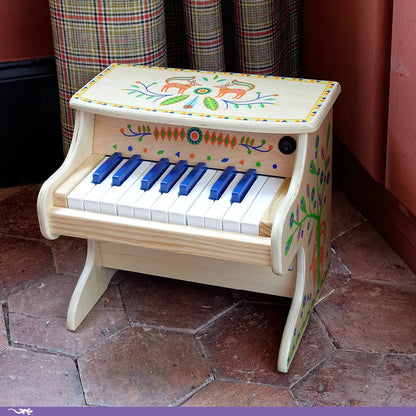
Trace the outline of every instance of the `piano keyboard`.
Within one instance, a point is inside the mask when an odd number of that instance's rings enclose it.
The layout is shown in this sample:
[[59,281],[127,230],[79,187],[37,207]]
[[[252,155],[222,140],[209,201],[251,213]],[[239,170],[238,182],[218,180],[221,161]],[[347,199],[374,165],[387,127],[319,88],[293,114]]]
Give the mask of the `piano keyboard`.
[[199,163],[194,167],[188,166],[187,162],[183,160],[174,165],[165,157],[156,162],[142,160],[138,154],[128,159],[122,157],[121,153],[115,153],[104,158],[67,196],[68,207],[74,209],[156,221],[256,235],[260,235],[260,225],[262,218],[278,192],[284,180],[283,178],[258,175],[254,169],[249,169],[245,174],[237,172],[235,167],[228,167],[223,171],[207,168],[205,163]]

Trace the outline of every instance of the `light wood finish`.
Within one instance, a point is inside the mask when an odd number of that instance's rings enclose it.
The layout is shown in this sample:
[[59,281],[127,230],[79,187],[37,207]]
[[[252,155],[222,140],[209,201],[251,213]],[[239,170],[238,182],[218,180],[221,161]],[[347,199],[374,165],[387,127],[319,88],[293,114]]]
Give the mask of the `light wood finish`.
[[54,233],[93,240],[108,241],[130,245],[157,249],[170,252],[196,255],[234,261],[239,261],[243,259],[245,263],[261,265],[271,265],[270,244],[270,238],[233,233],[173,224],[168,224],[144,220],[76,210],[56,207],[50,210],[49,217],[51,228]]
[[265,236],[270,237],[273,224],[276,219],[276,214],[282,202],[285,197],[289,187],[290,183],[290,179],[288,178],[284,180],[275,196],[266,211],[263,215],[260,222],[259,231],[259,236]]
[[[115,151],[121,152],[125,157],[129,157],[133,154],[139,154],[145,159],[154,161],[166,156],[173,164],[182,159],[187,160],[190,165],[195,165],[199,162],[205,162],[211,168],[224,170],[228,166],[235,166],[238,171],[244,172],[251,168],[256,169],[258,173],[270,176],[291,177],[295,159],[295,152],[289,155],[282,154],[278,147],[279,140],[285,135],[279,134],[251,133],[213,129],[209,127],[201,127],[197,130],[203,135],[200,144],[191,144],[187,139],[186,135],[193,128],[164,124],[165,125],[128,119],[122,119],[97,115],[95,119],[93,153],[110,155]],[[132,135],[127,126],[138,135],[131,137],[127,137],[121,133],[121,129],[126,134]],[[209,142],[204,141],[206,136],[210,137]],[[146,133],[140,138],[139,131]],[[292,135],[295,140],[297,140],[297,135]],[[226,138],[229,143],[225,145]],[[256,146],[260,150],[255,150]]]
[[103,267],[101,263],[101,257],[98,243],[88,239],[88,249],[86,262],[70,301],[67,317],[67,325],[68,329],[73,330],[77,328],[106,290],[112,277],[117,270],[109,268]]
[[[317,131],[340,92],[340,86],[337,82],[328,81],[227,73],[210,72],[165,68],[151,68],[128,64],[112,64],[71,98],[70,105],[75,109],[96,114],[166,124],[172,123],[178,126],[196,126],[231,131],[283,134],[295,134]],[[206,91],[202,94],[190,86],[183,95],[178,89],[165,90],[169,79],[178,78],[193,78]],[[248,83],[254,86],[238,98],[231,88],[225,96],[218,96],[218,87],[236,83]],[[216,101],[217,105],[207,105],[205,98],[209,98],[211,102]],[[192,100],[196,99],[196,103],[188,103],[187,99]]]
[[[279,350],[278,371],[287,372],[299,344],[315,302],[318,297],[330,265],[330,221],[332,186],[320,181],[321,175],[312,172],[320,170],[324,179],[328,172],[332,175],[332,111],[330,111],[319,130],[314,133],[299,135],[299,143],[294,172],[287,195],[277,211],[276,218],[279,218],[272,230],[271,240],[272,250],[272,269],[279,274],[285,271],[297,257],[297,274],[295,291]],[[302,198],[306,202],[302,211]],[[315,169],[311,168],[313,160]],[[301,224],[299,229],[296,223]]]
[[94,115],[83,112],[76,112],[76,118],[74,126],[73,140],[67,156],[59,169],[47,180],[43,184],[38,196],[37,205],[37,210],[40,229],[43,236],[49,239],[56,239],[59,235],[52,232],[50,227],[49,216],[49,209],[55,205],[53,200],[55,191],[59,186],[71,176],[72,172],[78,168],[92,153],[92,143],[94,120]]
[[54,193],[53,202],[54,206],[59,207],[68,207],[67,198],[68,194],[97,166],[99,162],[103,159],[104,155],[92,154],[77,168],[69,178],[58,187]]
[[137,272],[152,275],[178,279],[199,283],[269,294],[289,297],[293,297],[296,275],[296,261],[292,270],[281,276],[276,276],[269,266],[261,266],[238,262],[185,254],[179,254],[163,251],[106,242],[100,242],[101,257],[103,266]]

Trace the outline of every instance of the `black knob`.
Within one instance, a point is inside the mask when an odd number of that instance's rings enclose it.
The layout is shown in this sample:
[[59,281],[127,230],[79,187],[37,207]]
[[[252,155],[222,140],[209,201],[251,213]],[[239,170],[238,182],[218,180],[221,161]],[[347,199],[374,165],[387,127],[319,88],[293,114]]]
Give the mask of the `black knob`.
[[279,141],[278,145],[279,149],[283,154],[288,155],[293,153],[296,149],[296,142],[294,138],[290,136],[283,136]]

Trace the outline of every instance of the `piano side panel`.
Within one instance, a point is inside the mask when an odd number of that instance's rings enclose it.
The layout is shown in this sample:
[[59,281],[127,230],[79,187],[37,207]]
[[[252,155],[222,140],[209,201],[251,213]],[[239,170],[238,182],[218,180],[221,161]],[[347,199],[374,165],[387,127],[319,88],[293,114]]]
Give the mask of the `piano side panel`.
[[[289,155],[281,153],[278,146],[279,140],[286,135],[278,134],[246,133],[215,130],[208,127],[192,127],[156,124],[145,121],[132,120],[96,115],[94,134],[94,153],[103,154],[111,154],[116,151],[120,152],[126,157],[139,153],[144,159],[153,160],[158,160],[162,157],[168,157],[173,164],[181,159],[187,160],[189,164],[195,165],[199,162],[205,162],[210,168],[223,169],[231,165],[236,166],[238,171],[244,172],[251,168],[255,168],[258,173],[270,176],[291,177],[295,159],[296,151]],[[297,141],[297,134],[292,137]]]
[[37,202],[37,209],[40,228],[42,234],[45,238],[54,239],[59,236],[51,230],[50,222],[49,211],[54,205],[55,192],[58,187],[71,176],[71,174],[92,154],[93,141],[94,115],[78,111],[76,113],[73,138],[69,151],[61,167],[49,178],[45,181],[40,190]]
[[282,340],[279,356],[279,371],[286,371],[292,360],[324,281],[328,273],[330,264],[330,224],[332,185],[332,111],[330,111],[318,130],[312,133],[301,135],[299,139],[298,159],[295,164],[295,172],[286,198],[277,213],[276,222],[272,230],[271,240],[272,252],[272,267],[275,272],[284,274],[296,255],[298,271],[295,292]]

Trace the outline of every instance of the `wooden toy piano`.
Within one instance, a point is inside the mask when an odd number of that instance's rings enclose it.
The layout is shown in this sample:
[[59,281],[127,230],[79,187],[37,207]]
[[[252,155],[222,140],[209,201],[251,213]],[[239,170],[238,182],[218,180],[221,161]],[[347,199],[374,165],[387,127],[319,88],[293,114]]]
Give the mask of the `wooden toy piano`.
[[197,71],[113,64],[96,77],[72,97],[70,104],[77,113],[72,144],[62,167],[42,185],[38,200],[38,214],[42,235],[51,240],[63,235],[88,239],[88,252],[85,266],[72,296],[68,311],[67,325],[70,330],[76,329],[106,289],[113,274],[119,269],[250,291],[290,297],[292,301],[279,352],[278,371],[287,372],[329,268],[332,141],[332,107],[340,91],[338,82]]

